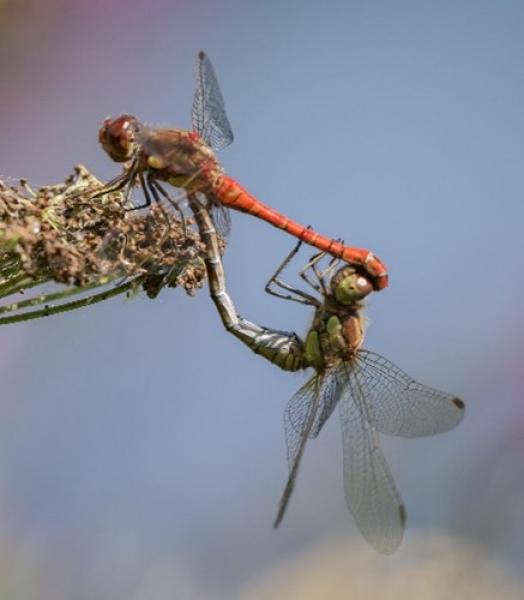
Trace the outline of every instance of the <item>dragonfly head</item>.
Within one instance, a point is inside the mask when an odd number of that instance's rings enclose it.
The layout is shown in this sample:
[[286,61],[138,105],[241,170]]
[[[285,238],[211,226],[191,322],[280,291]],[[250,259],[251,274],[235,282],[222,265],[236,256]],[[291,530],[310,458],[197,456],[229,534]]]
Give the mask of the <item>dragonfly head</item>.
[[109,117],[105,119],[99,131],[99,141],[106,152],[115,162],[125,162],[132,158],[136,148],[136,141],[138,129],[138,123],[136,118],[128,114],[124,114],[114,119]]
[[373,286],[369,280],[360,272],[352,266],[347,265],[338,270],[333,276],[330,283],[332,293],[337,302],[345,306],[349,306],[363,300],[367,295],[373,291]]

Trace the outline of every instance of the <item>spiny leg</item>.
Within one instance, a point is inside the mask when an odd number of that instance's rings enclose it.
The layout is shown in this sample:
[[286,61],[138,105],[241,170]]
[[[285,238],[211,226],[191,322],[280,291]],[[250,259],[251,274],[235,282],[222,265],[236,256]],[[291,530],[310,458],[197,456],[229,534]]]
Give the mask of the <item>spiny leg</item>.
[[125,191],[124,196],[124,202],[123,204],[126,208],[129,201],[132,189],[137,176],[141,174],[141,171],[138,166],[138,162],[136,159],[132,164],[130,168],[129,175],[129,182]]
[[164,241],[169,233],[170,227],[170,221],[168,216],[164,210],[160,200],[154,189],[150,187],[149,182],[149,178],[146,183],[144,176],[142,171],[139,174],[140,183],[146,200],[144,207],[150,206],[152,203],[150,192],[157,203],[158,207],[161,212],[164,219],[166,223],[166,228],[159,245],[162,245]]
[[144,178],[143,171],[138,171],[138,176],[140,183],[142,189],[144,194],[145,202],[139,205],[128,208],[129,211],[133,211],[149,207],[152,203],[152,200]]
[[[109,193],[113,193],[118,191],[125,187],[129,181],[126,173],[113,180],[104,186],[95,193],[88,195],[89,201],[94,200]],[[70,202],[84,196],[87,190],[79,191],[70,196],[66,196],[65,201],[66,205]],[[91,208],[90,202],[82,201],[84,202],[74,202],[74,207],[86,207]]]
[[[96,192],[88,195],[89,201],[96,199],[110,193],[114,193],[119,191],[128,185],[126,192],[126,200],[128,197],[133,184],[133,180],[136,176],[136,172],[132,172],[128,170],[107,183],[100,189]],[[77,192],[70,196],[66,196],[65,201],[67,203],[85,195],[86,195],[87,190],[83,190]],[[90,202],[85,202],[79,202],[74,204],[75,207],[84,207],[91,208]]]
[[[340,261],[339,257],[332,257],[325,269],[320,272],[320,277],[323,283],[324,287],[327,287],[325,282],[326,278],[331,278],[333,272],[337,266]],[[340,243],[343,244],[342,240],[336,240]]]
[[98,191],[90,196],[90,199],[94,199],[107,194],[119,191],[127,185],[131,188],[137,173],[137,162],[136,160],[131,164],[130,168],[120,175],[111,180],[107,183]]
[[[279,266],[275,272],[268,281],[265,287],[265,291],[269,294],[282,299],[293,301],[304,304],[318,306],[321,305],[317,299],[303,291],[293,287],[282,281],[279,277],[282,272],[292,259],[298,252],[303,242],[300,239],[299,241]],[[272,288],[273,285],[290,292],[290,294],[284,294]]]
[[[147,182],[151,193],[161,211],[167,226],[166,230],[159,243],[160,247],[163,244],[171,228],[171,222],[168,213],[165,211],[160,194],[167,199],[172,206],[176,209],[179,214],[182,226],[184,239],[182,245],[188,243],[189,238],[186,218],[178,202],[172,195],[167,193],[151,173],[148,177]],[[182,189],[179,194],[180,198],[185,197],[186,191]],[[172,269],[168,272],[171,273]]]
[[[325,287],[322,281],[318,276],[319,274],[315,268],[317,263],[322,260],[326,253],[323,251],[313,255],[306,265],[300,270],[299,275],[304,281],[319,293],[325,293]],[[319,282],[319,283],[312,281],[308,273],[311,269]]]
[[[129,174],[130,173],[126,172],[111,180],[95,193],[90,196],[90,199],[94,199],[109,193],[115,192],[120,190],[124,187],[129,183]],[[77,192],[76,196],[80,195],[83,192]]]
[[329,277],[330,279],[331,277],[333,272],[337,266],[339,261],[338,257],[333,257],[330,261],[327,267],[322,271],[321,272],[321,276],[325,286],[325,279]]
[[[338,257],[332,257],[325,269],[320,270],[318,266],[322,259],[326,256],[327,252],[320,252],[315,254],[300,272],[299,274],[303,280],[323,295],[327,295],[329,291],[326,282],[326,277],[330,275],[340,260]],[[311,280],[308,271],[312,271],[318,282],[318,284]],[[343,244],[343,240],[339,238],[336,242]]]
[[[325,292],[327,295],[329,292],[328,287],[325,281],[328,277],[331,279],[333,272],[339,263],[340,262],[340,258],[333,256],[329,262],[326,268],[321,271],[318,276],[320,281],[321,281]],[[344,240],[341,238],[337,238],[336,242],[344,246]]]
[[147,176],[147,182],[154,197],[157,202],[161,205],[161,201],[159,194],[163,196],[175,209],[178,213],[182,224],[184,236],[187,240],[188,234],[186,218],[184,213],[179,203],[167,192],[165,190],[161,184],[155,179],[150,172]]

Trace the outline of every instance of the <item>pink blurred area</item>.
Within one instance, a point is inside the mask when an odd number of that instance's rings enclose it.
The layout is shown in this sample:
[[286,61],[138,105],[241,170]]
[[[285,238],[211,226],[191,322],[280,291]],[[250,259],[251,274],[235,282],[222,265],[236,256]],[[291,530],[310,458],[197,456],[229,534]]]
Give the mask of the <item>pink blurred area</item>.
[[[10,586],[23,598],[262,598],[308,598],[303,585],[336,580],[332,598],[342,597],[355,579],[371,597],[421,597],[425,579],[454,582],[473,597],[479,572],[490,591],[505,579],[511,599],[524,571],[524,472],[523,285],[519,269],[522,254],[524,93],[521,71],[523,9],[505,2],[503,8],[485,3],[400,4],[291,2],[134,1],[0,1],[0,71],[3,84],[0,108],[0,177],[26,177],[35,185],[61,181],[79,161],[103,179],[119,173],[98,146],[97,131],[103,117],[129,111],[147,122],[189,127],[196,52],[203,47],[214,61],[237,140],[221,157],[229,172],[258,196],[301,221],[376,251],[391,269],[391,287],[370,300],[367,347],[385,355],[422,382],[458,394],[467,402],[466,418],[458,430],[431,440],[387,440],[387,455],[409,510],[408,531],[399,555],[392,560],[373,557],[353,525],[343,500],[338,424],[333,421],[308,450],[297,489],[282,528],[275,533],[270,526],[286,472],[282,417],[285,403],[305,378],[280,372],[250,354],[224,333],[204,290],[193,301],[175,290],[155,300],[114,301],[53,319],[2,328],[0,427],[0,557],[13,553]],[[230,290],[246,318],[303,334],[311,316],[305,309],[266,299],[262,284],[291,246],[290,239],[247,217],[236,215],[226,259]],[[468,574],[462,580],[449,556]],[[393,585],[402,595],[386,595]],[[409,594],[410,576],[418,583]],[[348,552],[339,558],[346,539]]]
[[[167,48],[177,56],[171,39],[162,40],[151,35],[151,30],[168,14],[176,22],[177,14],[183,10],[183,2],[100,2],[51,1],[45,2],[5,2],[2,7],[2,39],[0,43],[0,60],[4,80],[0,121],[3,133],[2,158],[2,173],[16,176],[22,174],[41,183],[51,176],[61,177],[68,160],[76,160],[82,151],[90,153],[88,159],[95,157],[96,129],[101,117],[100,106],[117,107],[127,98],[144,97],[159,92],[158,75],[167,56]],[[182,29],[173,33],[182,48],[187,34]]]

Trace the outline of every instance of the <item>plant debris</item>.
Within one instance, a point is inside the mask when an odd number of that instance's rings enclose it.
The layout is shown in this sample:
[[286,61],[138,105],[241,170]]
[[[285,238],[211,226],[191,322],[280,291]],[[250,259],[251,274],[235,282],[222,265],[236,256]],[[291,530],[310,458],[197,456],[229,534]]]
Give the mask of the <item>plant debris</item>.
[[115,191],[95,196],[104,185],[83,166],[76,166],[73,174],[61,184],[41,187],[34,192],[24,179],[16,185],[8,185],[0,179],[0,298],[46,282],[54,282],[78,288],[90,288],[118,279],[136,279],[149,297],[154,298],[165,287],[181,287],[190,295],[202,286],[206,276],[204,260],[205,248],[191,218],[187,217],[184,222],[171,211],[158,204],[152,205],[145,211],[133,211],[121,192]]

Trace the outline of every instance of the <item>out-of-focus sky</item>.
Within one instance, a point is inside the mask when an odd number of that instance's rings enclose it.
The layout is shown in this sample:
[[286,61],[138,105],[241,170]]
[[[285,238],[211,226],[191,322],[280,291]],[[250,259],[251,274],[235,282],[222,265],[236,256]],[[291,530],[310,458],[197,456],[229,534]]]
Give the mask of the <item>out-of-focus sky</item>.
[[[3,328],[0,356],[0,538],[4,542],[11,597],[26,599],[35,572],[35,597],[84,598],[248,597],[259,586],[287,598],[303,597],[296,585],[276,593],[268,580],[280,566],[292,564],[292,578],[311,577],[317,544],[329,544],[318,559],[319,570],[343,546],[408,580],[420,576],[418,547],[428,547],[440,566],[445,555],[463,557],[465,548],[514,576],[524,575],[524,401],[522,275],[524,204],[524,6],[517,1],[353,2],[125,1],[0,1],[0,71],[3,83],[0,116],[0,176],[26,177],[35,185],[60,181],[81,161],[103,179],[119,173],[96,143],[101,119],[127,111],[152,124],[189,127],[196,53],[203,47],[214,61],[236,140],[220,157],[227,171],[261,199],[322,232],[374,250],[390,267],[391,287],[370,299],[367,347],[385,355],[423,383],[461,395],[467,403],[466,419],[456,431],[429,440],[385,440],[384,446],[409,513],[405,542],[394,558],[374,557],[352,523],[343,499],[339,430],[335,418],[308,448],[296,491],[281,529],[273,532],[271,524],[286,475],[282,415],[285,404],[305,375],[284,373],[253,355],[224,332],[204,289],[192,300],[178,290],[164,291],[156,301],[117,299],[80,312]],[[245,215],[233,215],[233,231],[225,259],[230,292],[245,317],[274,327],[305,332],[312,314],[307,309],[263,294],[264,282],[294,242],[283,234]],[[361,563],[349,552],[337,562],[349,587]],[[437,567],[434,577],[455,582],[448,569]]]

